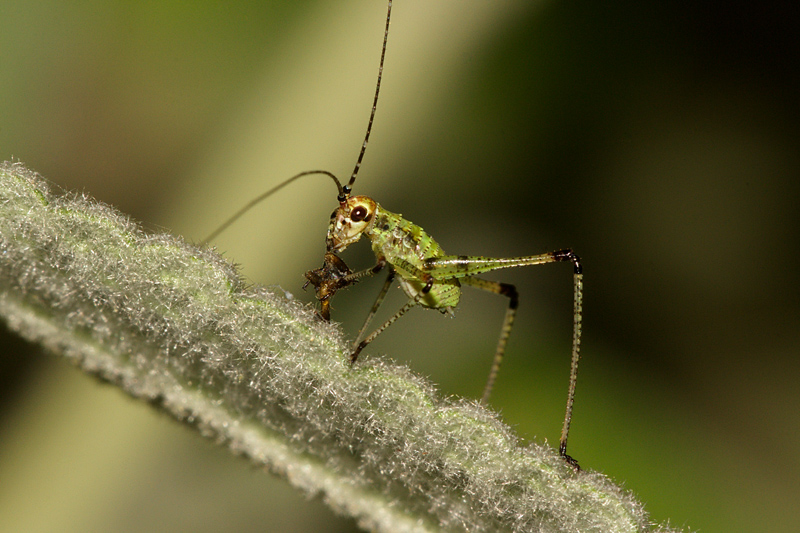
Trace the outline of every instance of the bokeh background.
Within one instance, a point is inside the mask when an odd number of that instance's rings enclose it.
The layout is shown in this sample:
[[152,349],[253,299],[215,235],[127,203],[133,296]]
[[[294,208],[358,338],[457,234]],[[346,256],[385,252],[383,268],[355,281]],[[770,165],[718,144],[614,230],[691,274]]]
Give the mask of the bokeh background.
[[[796,531],[800,496],[800,312],[797,267],[800,251],[800,67],[798,6],[788,2],[533,2],[517,0],[398,0],[395,4],[383,88],[373,135],[355,190],[422,225],[451,253],[499,256],[527,255],[572,246],[585,260],[585,336],[570,451],[586,467],[604,472],[640,496],[656,520],[701,531]],[[178,233],[195,242],[255,195],[299,171],[323,167],[345,178],[355,162],[371,104],[386,6],[381,0],[324,1],[176,2],[5,0],[0,6],[0,158],[17,158],[64,189],[81,190],[134,216],[151,230]],[[0,350],[0,531],[353,531],[356,525],[168,419],[2,331]],[[522,304],[492,402],[524,439],[557,445],[567,384],[571,319],[571,271],[567,265],[549,265],[486,276],[518,285]],[[214,242],[254,284],[277,284],[310,303],[313,295],[300,290],[304,271],[319,266],[336,189],[325,177],[309,177],[268,200]],[[467,292],[454,319],[416,309],[370,346],[368,355],[402,360],[440,385],[443,394],[479,397],[507,301],[489,294]],[[337,296],[333,313],[351,335],[357,330],[382,281],[373,279]],[[364,242],[343,254],[352,267],[371,265],[369,247]],[[404,300],[395,289],[384,312],[386,316]]]

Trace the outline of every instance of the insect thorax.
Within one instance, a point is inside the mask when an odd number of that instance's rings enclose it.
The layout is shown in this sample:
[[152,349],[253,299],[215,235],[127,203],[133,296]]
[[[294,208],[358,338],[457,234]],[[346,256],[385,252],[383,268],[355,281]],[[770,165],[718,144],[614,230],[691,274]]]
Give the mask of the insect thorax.
[[[398,273],[401,287],[411,299],[415,298],[426,283],[418,274],[425,269],[426,260],[443,256],[444,252],[438,243],[420,227],[396,214],[377,206],[375,216],[375,221],[367,235],[371,240],[373,250],[377,257],[383,257]],[[436,280],[428,293],[421,298],[420,304],[426,307],[440,309],[444,312],[457,305],[460,298],[460,284],[456,278]]]

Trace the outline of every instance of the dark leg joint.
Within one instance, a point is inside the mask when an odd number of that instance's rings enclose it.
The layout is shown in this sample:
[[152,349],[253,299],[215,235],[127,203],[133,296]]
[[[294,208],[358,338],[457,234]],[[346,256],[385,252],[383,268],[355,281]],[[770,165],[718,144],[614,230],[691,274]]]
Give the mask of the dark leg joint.
[[582,274],[582,268],[579,256],[574,252],[570,249],[563,249],[551,253],[551,256],[557,261],[563,262],[564,261],[569,261],[573,263],[574,269],[574,274]]
[[[385,266],[386,262],[385,260],[380,260],[372,269],[372,274],[376,274],[382,270]],[[390,273],[390,276],[393,276],[393,273]]]
[[434,279],[431,275],[427,280],[426,284],[422,289],[422,294],[428,294],[430,291],[434,282]]
[[575,469],[576,472],[581,470],[577,460],[566,454],[566,445],[562,443],[559,450],[559,454],[566,463]]
[[509,297],[510,300],[509,304],[509,308],[513,309],[517,309],[518,305],[518,293],[514,285],[504,283],[500,283],[500,294]]

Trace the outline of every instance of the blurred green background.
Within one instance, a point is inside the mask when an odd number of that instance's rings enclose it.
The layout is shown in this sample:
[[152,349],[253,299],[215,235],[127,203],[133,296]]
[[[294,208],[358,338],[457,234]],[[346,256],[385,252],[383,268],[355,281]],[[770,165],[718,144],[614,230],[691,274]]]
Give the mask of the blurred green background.
[[[373,134],[356,189],[426,228],[450,253],[516,257],[572,246],[585,263],[584,347],[569,451],[586,467],[604,472],[639,495],[656,520],[701,531],[796,531],[800,496],[799,289],[796,273],[800,244],[800,60],[798,4],[774,3],[397,0],[394,10],[382,93]],[[386,8],[383,1],[148,2],[7,0],[0,5],[0,158],[17,158],[65,189],[81,190],[134,216],[150,229],[170,231],[197,242],[253,196],[299,171],[323,167],[345,178],[355,162],[369,113]],[[3,332],[0,361],[0,531],[353,531],[356,525],[168,419]],[[564,264],[487,275],[519,286],[521,307],[492,403],[523,438],[557,445],[567,384],[571,319],[571,270]],[[321,264],[327,219],[335,204],[335,188],[325,177],[309,177],[268,200],[214,242],[254,284],[277,284],[310,303],[313,294],[301,292],[302,273]],[[418,309],[386,332],[365,353],[402,361],[439,384],[443,394],[479,397],[502,320],[506,299],[469,291],[453,320]],[[378,278],[337,296],[333,313],[351,335],[358,329],[382,281]],[[371,265],[369,247],[364,242],[343,254],[351,268]],[[394,289],[385,316],[404,300]]]

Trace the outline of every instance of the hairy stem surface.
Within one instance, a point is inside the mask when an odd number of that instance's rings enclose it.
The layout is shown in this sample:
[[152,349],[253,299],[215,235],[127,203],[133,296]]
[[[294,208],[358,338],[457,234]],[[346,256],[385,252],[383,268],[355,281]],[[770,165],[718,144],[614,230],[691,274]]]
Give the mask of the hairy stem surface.
[[310,307],[286,298],[280,290],[245,286],[232,266],[211,249],[195,247],[174,236],[148,234],[116,210],[79,195],[54,196],[45,181],[19,163],[0,166],[0,314],[11,329],[144,400],[284,478],[304,492],[321,495],[336,511],[356,517],[364,528],[389,531],[467,530],[472,531],[649,531],[655,529],[640,503],[599,473],[573,471],[551,448],[535,445],[520,447],[515,436],[492,412],[472,401],[450,401],[439,398],[430,384],[403,367],[378,361],[359,362],[352,370],[347,361],[347,346],[338,327],[318,320]]

